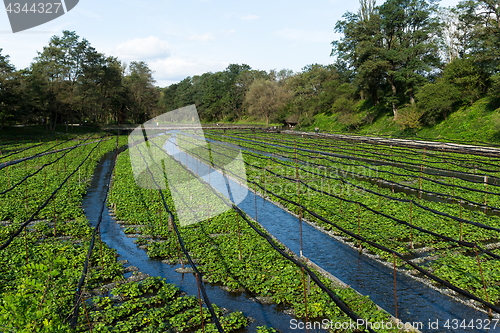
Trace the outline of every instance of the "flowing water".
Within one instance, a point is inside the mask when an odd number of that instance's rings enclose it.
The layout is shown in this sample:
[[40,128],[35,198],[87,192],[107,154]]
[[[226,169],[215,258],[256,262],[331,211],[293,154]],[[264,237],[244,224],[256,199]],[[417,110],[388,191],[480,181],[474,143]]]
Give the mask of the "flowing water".
[[[128,238],[118,224],[113,220],[107,207],[104,212],[101,224],[101,239],[110,247],[116,249],[121,259],[127,259],[130,265],[138,267],[141,272],[154,276],[165,278],[166,282],[175,284],[184,292],[190,295],[198,295],[195,276],[191,274],[181,274],[174,271],[181,265],[169,265],[149,258],[145,250],[141,249],[133,242],[134,238]],[[246,293],[232,293],[223,290],[218,286],[205,283],[205,288],[211,302],[220,307],[226,308],[232,311],[241,310],[246,317],[252,317],[255,321],[241,332],[255,332],[257,326],[269,325],[284,332],[290,331],[290,321],[294,318],[282,312],[285,308],[276,304],[270,305],[260,304],[250,295]],[[105,196],[106,184],[111,168],[111,164],[115,153],[110,153],[102,159],[97,166],[89,188],[82,204],[85,214],[93,226],[96,224],[101,205]],[[320,330],[310,330],[310,332],[320,332]]]
[[[359,254],[358,250],[329,236],[304,222],[303,225],[303,255],[308,258],[364,295],[369,295],[370,299],[393,315],[395,314],[394,282],[393,269],[382,264],[364,255]],[[397,287],[398,318],[405,322],[420,323],[419,329],[423,332],[500,332],[500,323],[493,330],[493,322],[489,330],[479,328],[488,321],[488,315],[459,302],[398,271],[396,275]],[[244,186],[201,162],[196,158],[177,149],[176,135],[172,135],[164,146],[165,150],[194,173],[198,172],[199,176],[222,194],[237,204],[239,208],[252,217],[257,216],[257,221],[279,240],[297,254],[300,250],[300,223],[298,218],[249,191]],[[463,319],[468,325],[473,319],[474,327],[462,327],[456,323],[462,323]]]

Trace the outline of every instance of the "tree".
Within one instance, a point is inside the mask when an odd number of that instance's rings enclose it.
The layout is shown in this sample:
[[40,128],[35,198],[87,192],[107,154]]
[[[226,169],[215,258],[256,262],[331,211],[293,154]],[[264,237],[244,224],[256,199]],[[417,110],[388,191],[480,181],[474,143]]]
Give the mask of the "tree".
[[240,117],[243,113],[243,107],[245,96],[245,89],[241,89],[241,87],[236,85],[236,84],[241,73],[252,70],[250,66],[245,64],[230,64],[223,72],[224,76],[223,80],[224,84],[224,91],[221,102],[222,106],[222,117],[231,120],[235,119],[236,117]]
[[414,97],[416,88],[426,83],[425,74],[439,65],[438,50],[437,44],[435,39],[439,32],[440,24],[438,18],[432,15],[438,11],[434,0],[387,0],[379,9],[383,43],[382,57],[387,63],[387,80],[391,86],[392,94],[390,101],[393,109],[394,119],[397,119],[398,103],[398,84],[402,88],[404,93],[408,95],[411,104],[415,104]]
[[472,104],[482,96],[486,91],[486,85],[487,75],[480,66],[476,63],[475,58],[468,56],[464,58],[457,58],[445,67],[442,77],[444,81],[453,85],[461,92],[457,99]]
[[325,66],[318,64],[312,64],[304,67],[301,72],[289,77],[284,85],[293,98],[287,107],[289,113],[295,114],[302,123],[311,123],[315,115],[321,112],[328,113],[331,111],[333,102],[338,98],[338,87],[341,83],[338,79],[337,69],[332,65]]
[[460,98],[461,92],[456,86],[440,78],[436,83],[429,83],[423,86],[419,91],[416,97],[418,102],[417,105],[419,109],[423,111],[422,118],[423,116],[424,121],[431,124],[442,118],[446,119],[451,112],[453,107]]
[[442,8],[439,13],[442,19],[442,36],[440,40],[443,57],[446,63],[449,63],[460,56],[460,54],[464,54],[463,47],[461,40],[461,34],[467,33],[459,28],[459,17],[456,8]]
[[350,70],[355,73],[353,83],[359,88],[362,95],[366,92],[376,106],[379,102],[378,90],[380,90],[387,67],[387,63],[382,57],[382,41],[380,16],[374,0],[360,0],[360,9],[357,14],[347,12],[343,17],[344,21],[338,21],[335,27],[336,32],[344,34],[344,36],[341,40],[332,42],[333,49],[331,55],[338,55],[337,67],[340,72],[346,72]]
[[261,116],[266,119],[266,125],[268,128],[270,117],[281,107],[285,105],[289,97],[289,95],[284,88],[279,85],[278,82],[264,79],[256,79],[251,85],[246,95],[245,100],[249,107],[249,113],[253,115]]
[[154,85],[153,73],[144,61],[136,62],[134,61],[130,63],[128,70],[128,74],[124,79],[124,85],[130,95],[129,96],[127,108],[130,112],[129,116],[134,122],[139,123],[145,122],[148,119],[157,116],[155,113],[158,101],[159,94]]
[[[100,72],[105,61],[104,56],[95,50],[86,39],[81,39],[75,32],[63,31],[63,37],[54,36],[49,40],[49,45],[44,47],[42,52],[39,52],[31,66],[31,73],[36,77],[32,82],[37,90],[41,89],[41,94],[46,96],[46,102],[45,117],[50,119],[54,130],[58,120],[63,120],[67,123],[74,121],[75,116],[79,113],[81,121],[83,109],[82,97],[84,104],[92,100],[97,105],[101,104],[97,97],[93,99],[88,96],[83,96],[80,90],[87,80],[93,75],[92,84],[98,86]],[[97,106],[93,105],[92,109],[96,110]],[[93,92],[98,94],[98,89]],[[86,90],[87,95],[90,90]]]
[[368,91],[375,105],[379,102],[377,93],[382,84],[381,80],[385,78],[390,87],[391,93],[384,98],[392,107],[395,120],[397,118],[398,106],[402,101],[402,96],[408,96],[409,103],[414,104],[414,96],[417,89],[427,82],[426,76],[439,65],[438,49],[436,41],[440,26],[439,21],[435,16],[437,6],[434,0],[387,0],[383,5],[375,7],[373,1],[362,0],[359,14],[347,13],[343,16],[345,20],[337,22],[336,31],[344,34],[340,41],[334,41],[332,54],[336,55],[354,71],[354,83],[363,91]]
[[398,119],[396,119],[396,122],[402,130],[412,129],[415,133],[416,136],[417,134],[416,130],[422,126],[420,120],[424,112],[415,105],[406,105],[400,112]]
[[500,3],[496,0],[462,0],[457,7],[459,13],[460,29],[468,32],[464,37],[464,54],[472,54],[480,64],[490,72],[495,72],[500,62]]
[[1,53],[2,49],[0,47],[0,128],[3,128],[4,124],[14,119],[17,109],[16,105],[18,100],[16,92],[16,86],[20,83],[15,73],[15,67],[10,63],[8,55],[2,55]]

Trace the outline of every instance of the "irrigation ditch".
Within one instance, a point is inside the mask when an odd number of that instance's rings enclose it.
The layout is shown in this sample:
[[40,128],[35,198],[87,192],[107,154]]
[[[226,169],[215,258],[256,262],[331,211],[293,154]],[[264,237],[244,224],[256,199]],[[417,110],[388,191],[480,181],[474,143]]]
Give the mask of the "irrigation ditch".
[[[393,270],[392,265],[366,250],[359,251],[356,242],[325,229],[314,222],[298,217],[295,213],[279,203],[266,200],[265,187],[260,193],[246,185],[249,191],[245,199],[238,203],[238,207],[249,216],[255,216],[255,220],[275,239],[286,247],[295,258],[309,263],[324,275],[344,286],[350,286],[361,294],[370,295],[370,299],[391,313],[395,310],[398,318],[404,322],[422,322],[422,332],[487,332],[478,328],[448,329],[441,327],[437,330],[427,327],[427,321],[439,320],[443,323],[446,319],[475,320],[488,320],[487,314],[472,302],[468,301],[432,284],[420,275],[404,269]],[[102,240],[109,246],[116,249],[123,259],[121,263],[127,264],[125,278],[140,280],[150,276],[160,276],[166,278],[168,283],[176,283],[184,293],[196,295],[198,282],[189,269],[183,270],[183,266],[174,261],[166,261],[150,259],[144,250],[144,235],[126,234],[123,229],[141,229],[141,225],[129,225],[117,220],[112,211],[106,208],[102,217],[101,234]],[[245,330],[254,330],[259,325],[269,325],[284,332],[289,330],[291,317],[286,306],[265,304],[266,300],[241,291],[231,293],[231,288],[220,288],[220,284],[204,284],[212,301],[229,310],[242,310],[245,315],[255,319]],[[95,227],[97,208],[106,198],[106,182],[112,167],[113,154],[111,153],[99,162],[83,204],[86,216]],[[222,174],[223,186],[228,187],[227,199],[232,200],[234,194],[229,189],[241,186],[237,178]],[[190,154],[181,155],[178,161],[192,173],[196,173],[192,161],[197,160],[196,165],[204,162]],[[403,192],[414,195],[417,193],[409,187],[400,186],[390,182],[384,182],[383,188],[393,187],[394,192]],[[431,201],[446,202],[445,198],[424,195],[420,198]],[[345,177],[370,182],[373,186],[373,179],[361,179],[352,174]],[[422,248],[417,259],[424,258],[429,254]],[[207,166],[210,174],[217,171]],[[285,162],[290,159],[275,157]],[[397,290],[393,285],[397,280]],[[300,238],[297,230],[301,229]],[[397,301],[393,300],[396,292]],[[268,153],[260,151],[263,155]]]
[[[127,265],[124,277],[129,278],[136,276],[140,280],[149,276],[165,278],[166,282],[176,284],[181,291],[189,295],[197,295],[196,278],[189,269],[183,270],[180,263],[149,258],[142,245],[137,244],[137,239],[140,235],[124,233],[124,228],[131,226],[122,221],[118,220],[111,209],[107,207],[104,212],[101,224],[101,240],[110,247],[116,249],[121,261]],[[245,316],[250,319],[250,324],[240,332],[255,332],[258,326],[269,326],[286,333],[290,328],[290,322],[294,317],[287,313],[287,307],[282,305],[269,304],[267,300],[243,291],[232,292],[218,284],[210,284],[205,281],[204,285],[211,301],[229,311],[242,311]],[[82,205],[86,216],[93,227],[98,219],[99,210],[97,208],[104,199],[105,195],[106,181],[111,171],[111,162],[114,157],[114,153],[110,153],[101,160],[96,168],[89,188]],[[327,332],[323,330],[309,330],[313,332]]]
[[[369,259],[359,253],[354,243],[348,242],[334,234],[321,228],[316,226],[304,230],[304,246],[303,254],[352,287],[364,294],[369,294],[372,300],[389,311],[394,310],[392,271],[387,262],[377,260],[377,256],[373,256]],[[401,320],[426,322],[434,318],[444,321],[451,318],[472,319],[488,319],[488,315],[470,302],[460,297],[451,296],[449,291],[433,286],[428,279],[422,279],[411,274],[407,275],[407,270],[397,270],[397,279],[398,307],[405,310],[399,312]],[[300,248],[298,236],[299,222],[298,216],[294,216],[295,220],[279,215],[285,210],[274,203],[270,204],[260,196],[249,193],[248,197],[238,206],[250,216],[257,215],[257,220],[274,236],[298,254]],[[332,263],[331,256],[334,255],[343,259],[341,262]],[[462,332],[475,331],[482,331],[475,328],[464,328]],[[457,332],[462,330],[453,329],[447,330],[440,327],[439,332],[446,331]],[[235,181],[226,177],[227,183]],[[334,236],[339,242],[334,240],[329,236]],[[433,330],[422,330],[429,333]],[[370,256],[364,250],[363,254]],[[331,235],[326,237],[325,232]],[[277,210],[273,211],[273,205]]]

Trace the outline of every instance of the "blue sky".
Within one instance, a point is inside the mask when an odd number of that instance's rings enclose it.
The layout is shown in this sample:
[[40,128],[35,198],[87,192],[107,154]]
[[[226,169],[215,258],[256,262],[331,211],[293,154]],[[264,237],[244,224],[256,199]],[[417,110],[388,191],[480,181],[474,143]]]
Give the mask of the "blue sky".
[[[6,11],[0,11],[0,47],[17,69],[27,67],[48,42],[52,35],[62,35],[62,30],[76,31],[78,35],[88,40],[99,52],[117,57],[124,62],[144,60],[154,72],[157,86],[165,86],[179,81],[188,76],[199,75],[208,71],[215,72],[225,69],[230,63],[246,63],[254,69],[266,70],[287,68],[297,72],[307,65],[312,63],[329,64],[335,60],[330,57],[331,41],[340,37],[334,33],[334,26],[346,11],[358,11],[359,1],[338,0],[293,1],[275,0],[151,0],[147,1],[115,0],[100,1],[90,0],[80,0],[79,4],[65,15],[45,24],[26,31],[12,34]],[[457,5],[458,0],[442,0],[441,6]]]

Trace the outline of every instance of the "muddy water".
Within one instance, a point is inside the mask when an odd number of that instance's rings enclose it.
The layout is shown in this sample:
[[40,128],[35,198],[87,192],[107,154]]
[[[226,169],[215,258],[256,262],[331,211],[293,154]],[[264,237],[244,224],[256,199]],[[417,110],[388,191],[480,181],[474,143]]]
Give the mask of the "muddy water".
[[[394,277],[392,268],[386,266],[364,255],[360,255],[357,250],[323,233],[310,225],[303,223],[303,255],[307,257],[364,295],[369,295],[370,299],[394,315],[395,314]],[[419,329],[423,332],[500,332],[500,324],[494,329],[487,330],[478,328],[480,323],[486,323],[488,315],[459,302],[400,272],[396,272],[398,317],[405,322],[422,323]],[[255,196],[252,192],[248,192],[245,199],[238,203],[239,207],[251,217],[257,216],[258,222],[277,238],[298,255],[300,252],[300,226],[298,218],[290,214],[259,196]],[[199,161],[190,156],[177,151],[181,162],[195,173],[199,168]],[[241,186],[232,180],[221,175],[211,179],[224,178],[225,184],[211,184],[216,189],[225,187],[232,190]],[[474,319],[475,327],[459,327],[454,320],[469,322]],[[218,192],[225,193],[224,189]]]
[[[116,249],[121,259],[127,259],[130,265],[138,267],[141,272],[165,278],[168,283],[172,283],[178,286],[180,290],[190,295],[198,295],[195,276],[191,274],[179,274],[174,270],[181,265],[167,265],[158,260],[149,259],[146,252],[133,243],[134,238],[126,237],[119,225],[112,219],[106,207],[101,224],[101,232],[102,240],[109,246]],[[290,331],[290,321],[294,318],[282,312],[286,308],[276,305],[266,305],[258,303],[252,296],[246,293],[232,293],[224,291],[218,285],[204,284],[210,301],[220,307],[226,308],[232,311],[241,310],[246,317],[252,317],[255,321],[241,332],[255,332],[257,326],[269,325],[284,332]],[[97,166],[90,186],[82,204],[85,214],[92,225],[96,224],[101,205],[105,195],[106,184],[111,168],[113,153],[104,157]],[[320,330],[310,330],[310,332],[320,332]],[[294,330],[295,333],[301,330]]]

